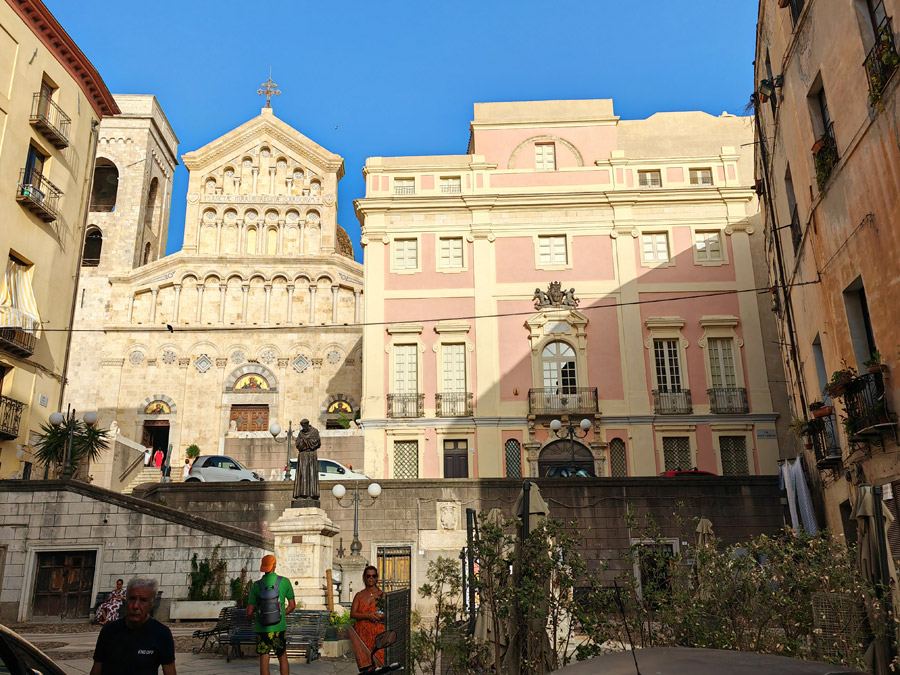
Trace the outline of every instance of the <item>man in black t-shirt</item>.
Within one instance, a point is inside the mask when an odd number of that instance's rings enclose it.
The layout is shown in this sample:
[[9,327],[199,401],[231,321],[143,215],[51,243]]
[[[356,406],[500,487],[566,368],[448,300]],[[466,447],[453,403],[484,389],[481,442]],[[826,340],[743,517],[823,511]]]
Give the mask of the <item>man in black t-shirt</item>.
[[105,624],[98,637],[93,657],[94,663],[89,675],[157,675],[161,665],[164,675],[176,675],[174,642],[170,629],[149,616],[157,594],[157,580],[134,578],[127,585],[124,618]]

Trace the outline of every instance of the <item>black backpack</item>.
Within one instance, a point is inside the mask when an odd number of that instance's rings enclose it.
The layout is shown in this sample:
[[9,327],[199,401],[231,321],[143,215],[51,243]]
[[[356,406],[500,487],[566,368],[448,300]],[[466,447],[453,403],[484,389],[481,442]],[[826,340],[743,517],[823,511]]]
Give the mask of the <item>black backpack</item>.
[[283,578],[277,575],[273,587],[264,587],[261,579],[256,582],[259,588],[259,608],[258,619],[261,625],[266,626],[271,626],[279,623],[282,618],[282,608],[279,595],[280,584]]

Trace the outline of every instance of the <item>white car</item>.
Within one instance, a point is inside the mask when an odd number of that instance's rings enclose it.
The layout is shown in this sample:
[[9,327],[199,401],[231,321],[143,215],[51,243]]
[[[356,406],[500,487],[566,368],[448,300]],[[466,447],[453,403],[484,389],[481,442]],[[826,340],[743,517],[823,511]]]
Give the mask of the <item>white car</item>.
[[[333,460],[327,459],[318,459],[319,479],[321,481],[354,480],[368,480],[368,477],[363,474],[354,472],[353,470]],[[290,459],[290,479],[293,480],[295,476],[297,463],[297,459]]]
[[226,482],[231,481],[250,482],[261,481],[264,479],[256,473],[245,468],[228,456],[214,455],[205,456],[201,455],[194,460],[185,482]]

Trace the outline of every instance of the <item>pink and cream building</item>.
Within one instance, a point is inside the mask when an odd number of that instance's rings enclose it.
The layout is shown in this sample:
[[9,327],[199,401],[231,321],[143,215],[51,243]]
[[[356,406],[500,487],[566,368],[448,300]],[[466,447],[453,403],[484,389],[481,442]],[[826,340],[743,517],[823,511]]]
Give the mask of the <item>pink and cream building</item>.
[[[768,294],[754,290],[767,284],[752,166],[753,129],[749,118],[693,112],[659,113],[642,120],[619,120],[609,99],[475,104],[467,155],[369,158],[365,164],[366,196],[356,202],[364,246],[365,314],[361,425],[365,430],[365,471],[374,478],[535,476],[558,473],[573,465],[597,476],[654,475],[668,469],[696,467],[719,474],[775,474],[780,440],[786,428],[784,388]],[[554,419],[562,422],[561,439],[550,428]]]

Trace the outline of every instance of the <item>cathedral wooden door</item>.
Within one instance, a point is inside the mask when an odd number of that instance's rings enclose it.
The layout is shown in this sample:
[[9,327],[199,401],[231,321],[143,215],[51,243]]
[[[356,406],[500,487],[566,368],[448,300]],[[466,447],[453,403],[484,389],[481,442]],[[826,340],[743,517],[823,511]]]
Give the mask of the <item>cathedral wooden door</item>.
[[267,431],[269,426],[269,412],[268,405],[232,405],[230,411],[230,420],[235,423],[236,431]]

